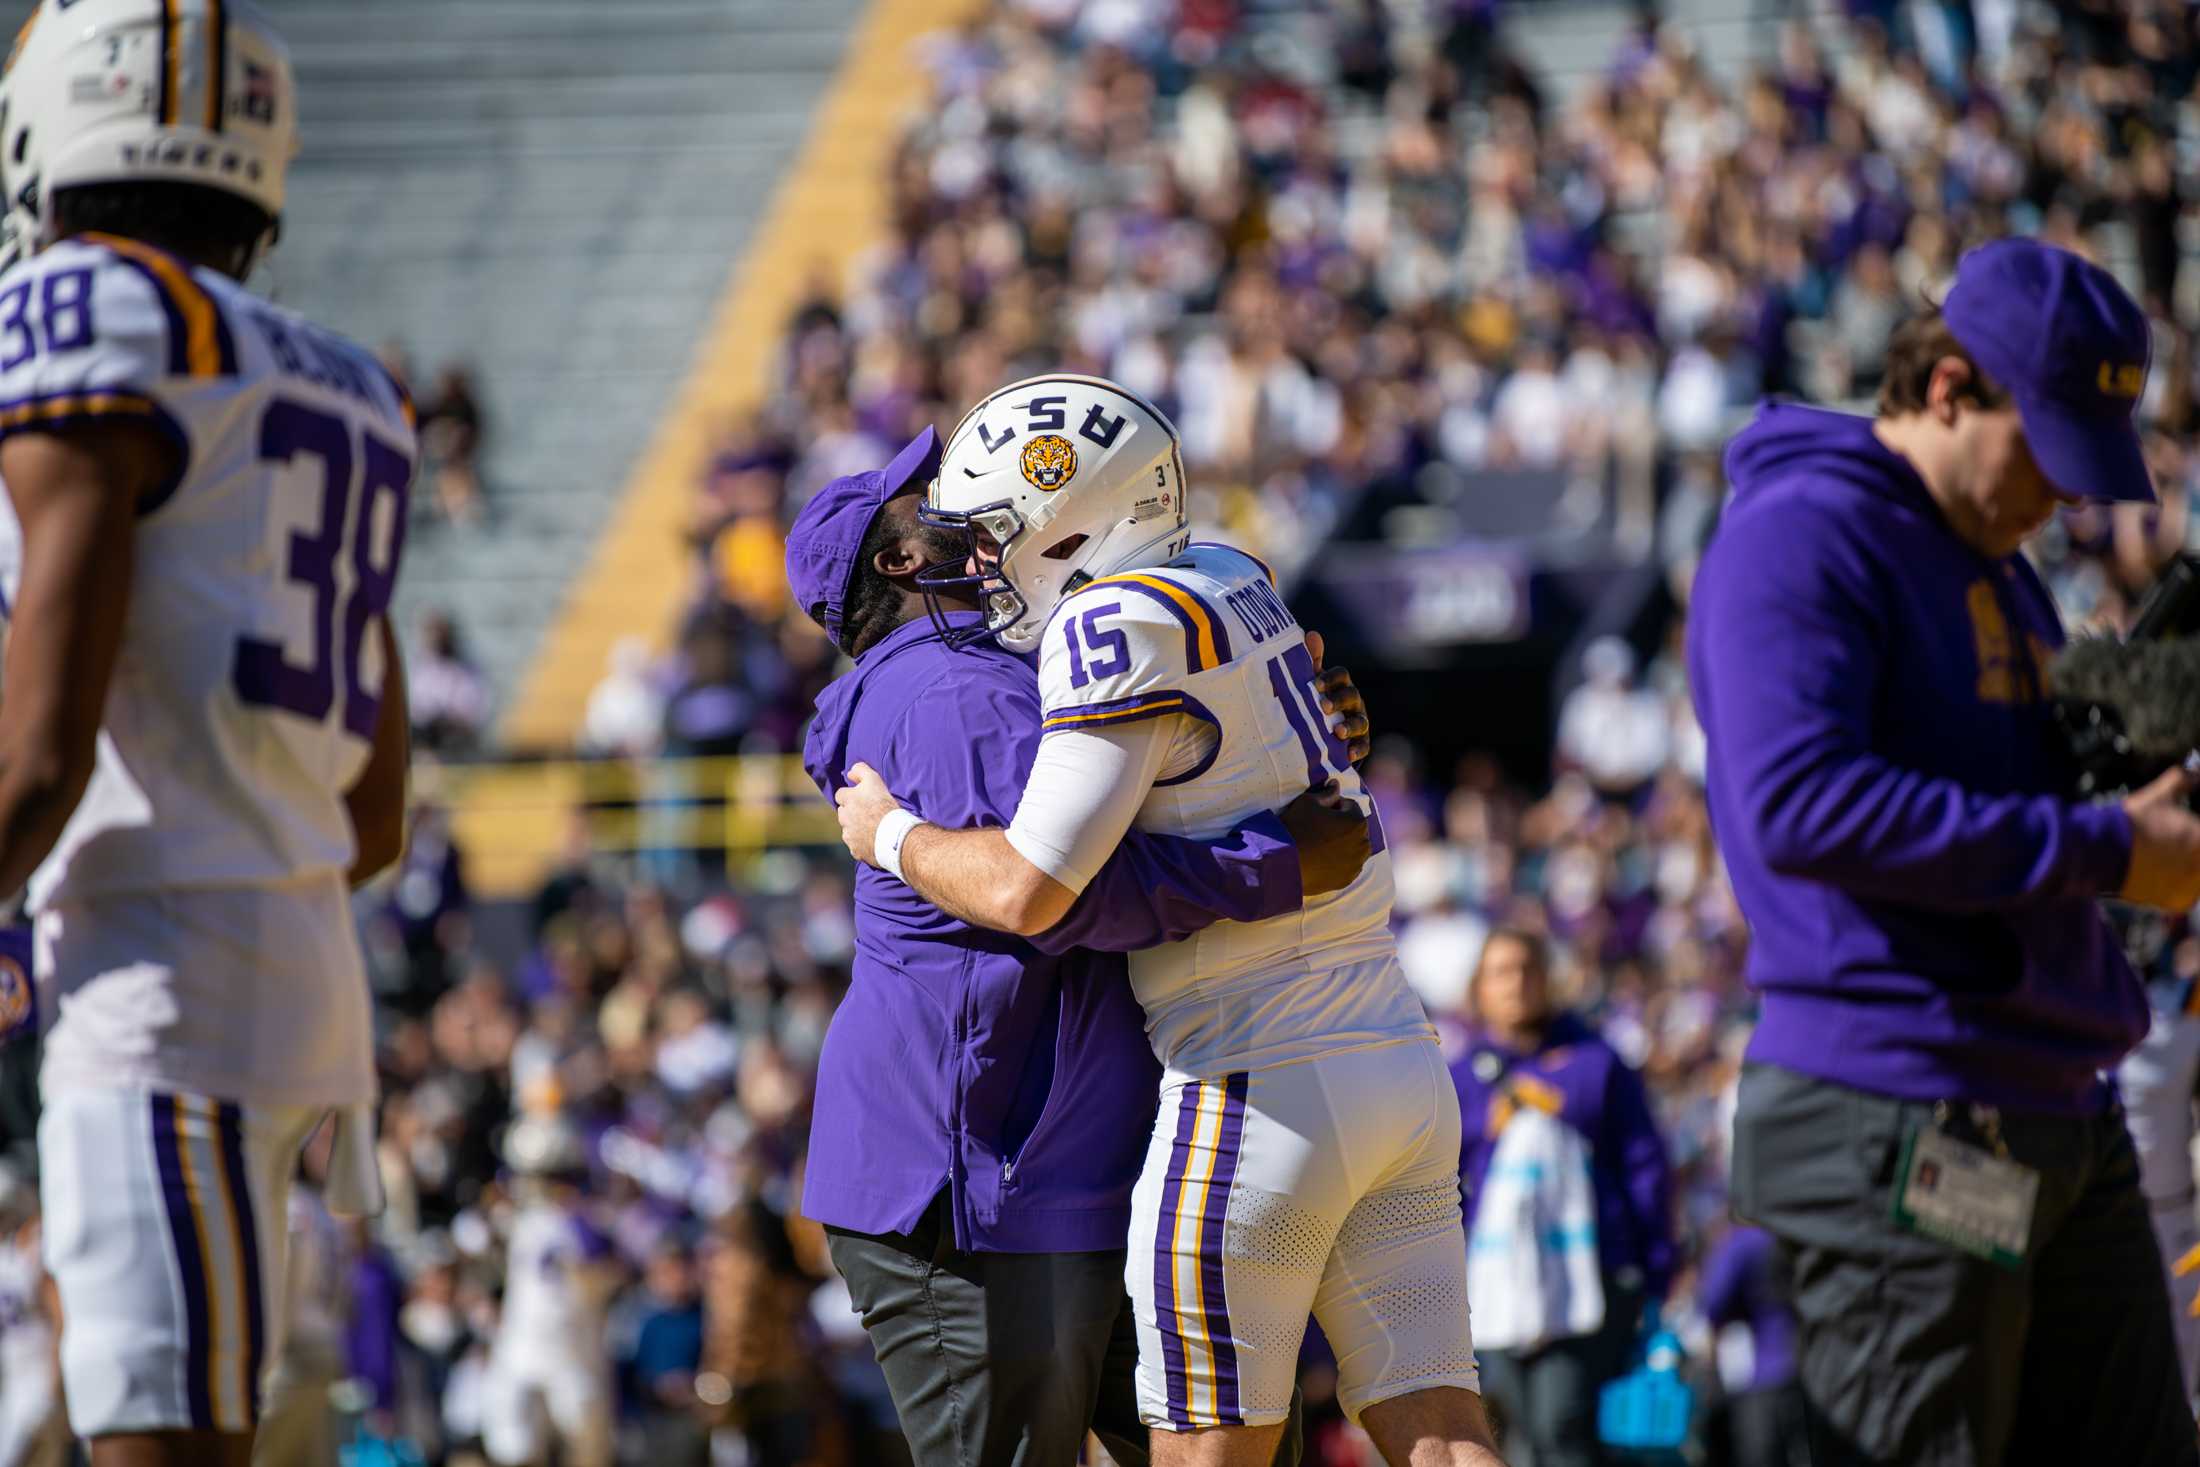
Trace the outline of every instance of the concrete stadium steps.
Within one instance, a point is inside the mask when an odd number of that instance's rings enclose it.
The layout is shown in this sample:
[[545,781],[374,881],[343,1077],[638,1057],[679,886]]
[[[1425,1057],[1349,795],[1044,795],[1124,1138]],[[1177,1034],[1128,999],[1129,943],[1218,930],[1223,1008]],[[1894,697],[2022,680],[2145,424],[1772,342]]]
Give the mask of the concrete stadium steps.
[[[1537,0],[1505,9],[1503,23],[1509,45],[1552,90],[1553,100],[1562,105],[1604,75],[1636,24],[1637,6],[1604,0]],[[1772,56],[1782,9],[1778,0],[1667,0],[1658,7],[1664,21],[1688,36],[1713,78],[1730,87],[1742,80],[1753,65]],[[1793,6],[1799,15],[1816,4],[1814,0]]]
[[377,0],[262,0],[290,43],[299,75],[303,151],[293,173],[284,244],[260,284],[288,304],[374,346],[393,339],[407,346],[423,392],[446,360],[471,363],[487,421],[484,468],[492,518],[480,529],[450,529],[425,510],[416,515],[399,607],[406,624],[426,605],[452,608],[501,695],[523,671],[572,577],[590,554],[635,459],[686,376],[715,302],[798,146],[863,0]]
[[512,747],[564,748],[581,720],[588,694],[618,639],[634,633],[662,640],[686,602],[693,576],[681,540],[694,488],[731,421],[774,390],[788,309],[819,273],[844,281],[886,225],[883,180],[904,119],[928,105],[928,80],[917,52],[925,38],[975,15],[984,0],[871,0],[850,36],[831,84],[818,100],[795,162],[786,166],[768,212],[709,314],[708,326],[668,410],[659,416],[584,569],[573,579],[507,708],[498,732]]

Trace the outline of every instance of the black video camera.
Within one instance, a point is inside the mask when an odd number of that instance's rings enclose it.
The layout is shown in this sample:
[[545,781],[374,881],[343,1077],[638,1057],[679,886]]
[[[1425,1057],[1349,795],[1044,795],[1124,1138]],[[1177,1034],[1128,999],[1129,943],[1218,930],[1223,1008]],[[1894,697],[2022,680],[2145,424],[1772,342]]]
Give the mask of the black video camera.
[[2049,667],[2053,711],[2080,769],[2077,793],[2085,797],[2115,796],[2140,788],[2200,750],[2200,554],[2180,554],[2149,593],[2126,637],[2079,637],[2056,655]]

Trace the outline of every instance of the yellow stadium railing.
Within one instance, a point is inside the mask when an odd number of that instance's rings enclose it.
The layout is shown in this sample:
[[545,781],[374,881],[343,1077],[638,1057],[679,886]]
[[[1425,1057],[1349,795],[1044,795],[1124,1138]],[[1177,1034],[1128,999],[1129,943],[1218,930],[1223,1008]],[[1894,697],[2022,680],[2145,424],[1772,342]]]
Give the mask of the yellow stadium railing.
[[793,755],[750,755],[718,758],[421,764],[415,770],[415,797],[446,809],[475,894],[493,899],[530,893],[574,844],[575,822],[585,823],[588,845],[599,855],[618,857],[657,851],[717,853],[731,869],[767,850],[838,845],[835,816]]

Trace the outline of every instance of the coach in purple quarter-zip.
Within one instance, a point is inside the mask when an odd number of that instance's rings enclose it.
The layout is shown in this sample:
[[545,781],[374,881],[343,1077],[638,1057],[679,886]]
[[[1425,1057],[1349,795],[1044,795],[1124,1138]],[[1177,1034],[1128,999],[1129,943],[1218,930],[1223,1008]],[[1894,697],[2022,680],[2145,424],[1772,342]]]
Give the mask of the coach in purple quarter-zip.
[[[1187,936],[1220,920],[1255,921],[1297,910],[1307,896],[1346,885],[1360,863],[1359,816],[1303,800],[1206,843],[1133,832],[1062,924],[1032,940],[974,928],[946,916],[887,873],[859,866],[851,988],[833,1019],[821,1058],[802,1211],[827,1226],[832,1254],[863,1317],[920,1467],[1070,1467],[1090,1426],[1124,1467],[1148,1460],[1131,1381],[1137,1345],[1122,1281],[1130,1197],[1151,1125],[1159,1074],[1120,954]],[[962,553],[917,522],[914,509],[940,462],[938,438],[929,428],[884,469],[834,480],[800,511],[787,542],[792,593],[856,665],[823,693],[805,745],[805,768],[828,795],[857,761],[881,770],[906,806],[944,827],[1010,823],[1041,733],[1036,673],[1028,661],[988,643],[952,651],[913,587],[917,570]],[[1356,737],[1365,733],[1350,683],[1337,672],[1327,690]],[[1277,1460],[1297,1461],[1295,1430]]]

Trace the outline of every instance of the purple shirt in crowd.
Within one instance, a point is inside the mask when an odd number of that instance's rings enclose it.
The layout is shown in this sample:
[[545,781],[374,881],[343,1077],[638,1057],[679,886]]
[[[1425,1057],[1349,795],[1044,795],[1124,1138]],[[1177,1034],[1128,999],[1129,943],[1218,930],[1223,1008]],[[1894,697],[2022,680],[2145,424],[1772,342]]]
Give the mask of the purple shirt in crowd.
[[1534,1051],[1525,1054],[1506,1047],[1480,1029],[1470,1029],[1450,1069],[1460,1102],[1463,1133],[1461,1167],[1470,1233],[1486,1173],[1498,1141],[1492,1110],[1510,1087],[1534,1088],[1558,1102],[1557,1117],[1585,1139],[1590,1148],[1600,1266],[1608,1279],[1641,1287],[1653,1302],[1665,1298],[1674,1267],[1669,1162],[1651,1114],[1642,1080],[1594,1030],[1570,1013],[1554,1018]]
[[[1160,1077],[1120,953],[1182,938],[1218,920],[1255,921],[1297,910],[1303,901],[1296,851],[1275,816],[1262,816],[1212,844],[1132,831],[1059,927],[1033,941],[968,926],[943,914],[894,877],[868,866],[858,868],[852,987],[831,1021],[820,1059],[802,1212],[819,1222],[867,1233],[906,1232],[946,1187],[957,1248],[992,1251],[1073,1252],[1125,1247],[1130,1193],[1145,1153]],[[928,621],[894,630],[821,695],[805,749],[805,767],[823,792],[840,788],[851,765],[868,762],[912,812],[947,829],[1010,824],[1041,737],[1041,705],[1032,665],[991,645],[951,652]]]
[[1723,1236],[1704,1263],[1697,1291],[1698,1309],[1713,1327],[1739,1322],[1749,1327],[1752,1345],[1751,1370],[1747,1391],[1777,1388],[1796,1378],[1796,1317],[1775,1283],[1772,1236],[1760,1228],[1743,1225],[1734,1227]]
[[395,1261],[385,1249],[370,1244],[352,1265],[348,1293],[352,1305],[345,1323],[345,1355],[348,1372],[368,1385],[374,1410],[393,1410],[397,1401],[400,1339],[399,1317],[406,1290]]
[[2105,1103],[2100,1078],[2147,1032],[2147,1002],[2094,900],[2120,886],[2131,855],[2131,825],[2119,807],[2073,801],[2074,769],[2042,703],[2042,660],[2064,641],[2057,610],[2036,573],[2020,554],[1990,562],[1952,533],[1909,462],[1880,442],[1869,419],[1798,406],[1767,406],[1728,448],[1727,472],[1736,494],[1700,565],[1688,621],[1688,667],[1697,710],[1708,738],[1708,807],[1738,901],[1753,930],[1747,970],[1763,1006],[1747,1057],[1857,1089],[1910,1100],[1958,1099],[2039,1111],[2082,1111]]

